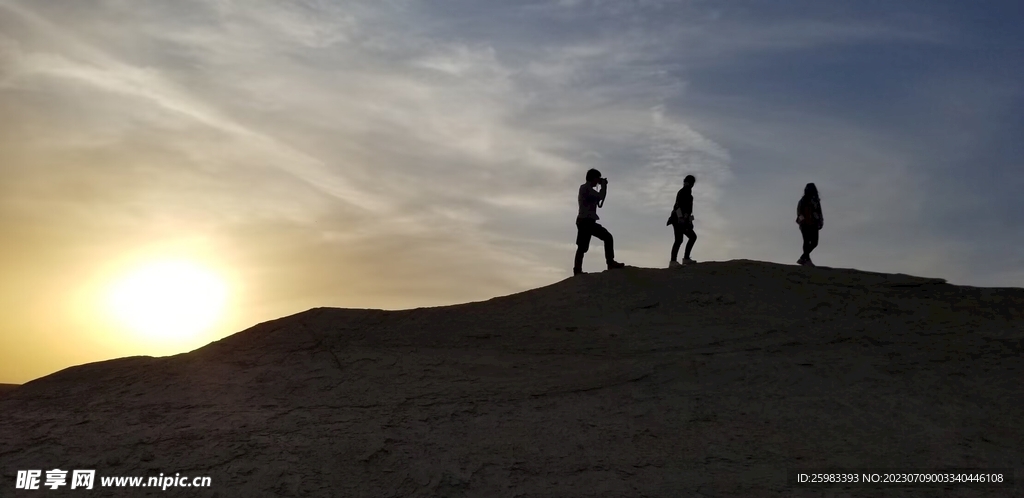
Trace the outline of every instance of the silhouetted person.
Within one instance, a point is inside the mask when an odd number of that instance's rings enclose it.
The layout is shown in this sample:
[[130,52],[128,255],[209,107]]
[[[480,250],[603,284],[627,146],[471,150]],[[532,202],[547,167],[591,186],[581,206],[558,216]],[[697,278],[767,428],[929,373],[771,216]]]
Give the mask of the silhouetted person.
[[805,188],[804,196],[800,200],[797,207],[797,219],[803,239],[803,253],[797,263],[806,266],[814,266],[810,258],[811,251],[818,246],[819,232],[823,227],[823,217],[821,209],[819,194],[814,183],[808,183]]
[[[590,169],[586,175],[586,182],[580,186],[578,196],[579,209],[576,224],[578,230],[576,242],[577,250],[575,257],[573,273],[577,275],[581,274],[584,254],[588,251],[592,235],[604,241],[606,262],[609,269],[621,268],[625,265],[614,260],[613,237],[605,228],[598,223],[597,208],[602,206],[607,192],[607,179],[601,177],[601,173],[595,169]],[[600,190],[595,192],[594,188],[600,184]]]
[[674,268],[680,266],[677,260],[679,249],[683,241],[684,236],[688,239],[684,254],[683,264],[691,264],[696,262],[689,257],[697,237],[694,231],[693,218],[693,203],[692,188],[695,183],[695,176],[687,175],[684,180],[684,187],[678,191],[672,212],[666,224],[673,226],[674,236],[674,242],[672,247],[669,268]]

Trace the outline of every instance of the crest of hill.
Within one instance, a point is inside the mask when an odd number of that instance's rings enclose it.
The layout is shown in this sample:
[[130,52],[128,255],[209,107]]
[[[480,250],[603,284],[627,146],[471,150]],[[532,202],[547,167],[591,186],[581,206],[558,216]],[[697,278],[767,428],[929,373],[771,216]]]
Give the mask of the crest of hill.
[[[134,357],[73,367],[26,384],[0,399],[0,445],[5,479],[12,469],[101,466],[107,475],[134,475],[145,469],[213,476],[218,488],[247,496],[625,496],[730,495],[791,496],[784,469],[797,467],[868,468],[1024,466],[1021,386],[1024,289],[952,286],[942,280],[841,269],[799,267],[740,260],[665,270],[631,268],[570,278],[539,289],[469,304],[398,311],[319,308],[258,325],[189,353],[164,358]],[[899,496],[931,496],[925,491],[899,490]]]
[[726,339],[739,331],[776,324],[784,328],[821,328],[828,322],[830,330],[861,329],[871,323],[897,324],[908,319],[967,324],[979,318],[1020,319],[1024,304],[1024,289],[953,286],[940,279],[842,269],[808,268],[741,260],[717,263],[705,263],[678,271],[638,268],[573,277],[548,286],[484,301],[451,306],[395,311],[320,308],[262,324],[196,351],[196,355],[213,356],[244,350],[272,350],[290,343],[336,347],[414,347],[497,348],[510,351],[586,352],[614,354],[646,351],[673,340],[659,327],[635,327],[643,322],[679,324],[675,332],[713,342]]

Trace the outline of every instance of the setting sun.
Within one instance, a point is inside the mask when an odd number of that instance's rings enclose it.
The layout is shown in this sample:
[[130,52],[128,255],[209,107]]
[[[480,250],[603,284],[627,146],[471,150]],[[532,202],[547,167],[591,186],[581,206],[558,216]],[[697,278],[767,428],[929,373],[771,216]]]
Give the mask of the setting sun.
[[109,294],[109,307],[113,316],[132,331],[149,339],[178,339],[190,337],[200,333],[211,327],[222,315],[227,293],[225,281],[212,271],[192,262],[175,260],[151,263],[137,269],[115,283]]

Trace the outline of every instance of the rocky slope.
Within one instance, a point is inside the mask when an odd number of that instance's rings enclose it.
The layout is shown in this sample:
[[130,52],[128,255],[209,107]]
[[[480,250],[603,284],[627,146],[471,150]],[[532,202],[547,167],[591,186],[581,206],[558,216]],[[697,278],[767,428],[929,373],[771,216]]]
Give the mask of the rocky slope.
[[[666,271],[633,268],[572,278],[540,289],[478,303],[402,311],[315,309],[254,327],[190,353],[164,358],[135,357],[73,367],[27,384],[0,399],[0,495],[31,496],[42,492],[14,492],[17,469],[96,469],[99,476],[187,475],[212,477],[210,489],[172,490],[179,496],[514,497],[637,496],[1020,496],[1024,487],[980,490],[957,485],[946,488],[816,489],[789,486],[786,469],[818,467],[862,468],[1011,467],[1024,479],[1024,402],[1022,343],[1024,336],[1024,290],[957,287],[937,279],[731,260]],[[156,489],[103,489],[95,496],[165,495]]]

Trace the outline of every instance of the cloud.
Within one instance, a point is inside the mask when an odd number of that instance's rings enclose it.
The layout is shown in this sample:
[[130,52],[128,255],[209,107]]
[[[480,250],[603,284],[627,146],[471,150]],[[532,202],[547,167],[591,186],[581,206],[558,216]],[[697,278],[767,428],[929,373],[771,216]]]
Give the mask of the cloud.
[[[480,232],[489,219],[564,215],[571,227],[573,185],[582,171],[614,153],[625,132],[658,144],[686,139],[662,134],[648,108],[659,99],[642,97],[643,88],[630,88],[620,97],[614,87],[590,84],[601,62],[585,50],[553,51],[547,58],[578,78],[572,86],[502,61],[493,45],[432,37],[370,32],[354,14],[337,15],[315,3],[240,8],[232,3],[209,4],[204,12],[216,12],[217,22],[190,23],[171,14],[166,22],[181,30],[159,29],[156,15],[118,3],[96,4],[97,12],[35,12],[25,4],[7,3],[7,20],[32,33],[17,42],[18,53],[5,64],[7,103],[27,93],[63,102],[45,110],[59,125],[40,143],[20,147],[33,164],[48,160],[45,169],[20,168],[37,188],[16,187],[23,210],[48,210],[52,224],[62,219],[107,220],[107,230],[147,230],[159,219],[172,232],[191,225],[200,231],[283,220],[336,241],[416,240],[424,230],[440,240],[439,259],[468,246],[495,271],[504,264],[546,266],[523,254],[511,259],[495,239],[527,234],[524,222],[512,223],[520,233]],[[543,110],[553,102],[565,106],[556,115]],[[539,282],[519,280],[508,285],[508,290]],[[123,26],[115,32],[106,31],[111,18]],[[327,228],[320,220],[346,219]],[[22,117],[42,109],[24,107]],[[392,285],[407,285],[397,276]],[[606,43],[605,56],[615,49]]]
[[[16,15],[32,28],[35,33],[50,44],[60,47],[57,52],[41,51],[20,54],[8,80],[10,85],[19,80],[25,85],[31,85],[40,80],[49,83],[53,80],[72,88],[85,87],[120,96],[125,102],[120,111],[137,119],[142,115],[149,119],[172,120],[176,118],[189,124],[205,127],[205,131],[227,135],[232,141],[245,143],[244,148],[263,162],[272,164],[328,194],[363,208],[371,209],[381,206],[364,193],[354,189],[342,177],[327,172],[322,161],[281,143],[274,138],[240,124],[161,75],[159,70],[126,64],[90,44],[88,40],[77,38],[27,9],[13,4],[5,4],[5,8]],[[251,156],[235,164],[254,162]],[[154,117],[154,110],[161,112]],[[140,112],[138,105],[144,106]]]
[[[40,275],[90,268],[99,253],[114,259],[140,245],[196,237],[210,239],[247,281],[251,310],[279,313],[320,305],[400,307],[478,299],[541,285],[567,274],[574,236],[575,192],[587,168],[596,167],[613,180],[604,218],[629,264],[664,266],[671,237],[663,223],[683,176],[695,173],[699,242],[695,254],[710,260],[739,256],[789,262],[794,238],[789,217],[803,184],[811,178],[823,189],[828,227],[820,254],[856,266],[977,278],[992,271],[950,265],[969,247],[928,225],[937,193],[945,188],[925,166],[948,129],[895,121],[890,104],[860,88],[868,76],[896,70],[871,61],[905,50],[944,52],[951,43],[946,23],[917,7],[844,7],[797,0],[764,5],[655,1],[414,2],[395,0],[373,2],[192,0],[177,2],[99,0],[39,2],[0,0],[0,175],[0,218],[6,226],[35,227],[66,242],[34,267]],[[934,87],[916,103],[899,100],[907,116],[920,112],[933,124],[965,108],[953,106],[930,115],[920,110],[967,95],[978,79],[964,71],[956,85]],[[985,104],[971,122],[984,123],[1020,94],[1009,89]],[[949,71],[922,67],[891,85],[913,87]],[[11,252],[30,255],[47,237],[26,235]]]

